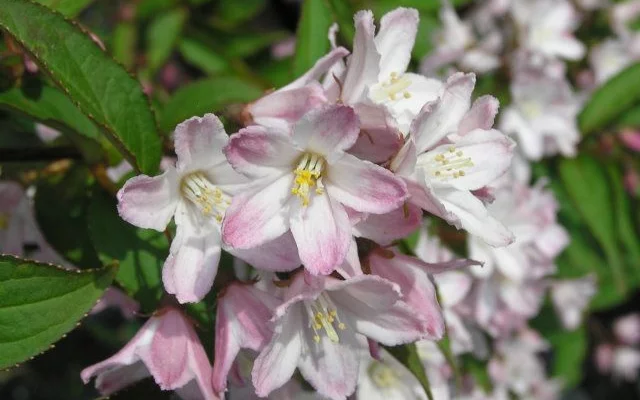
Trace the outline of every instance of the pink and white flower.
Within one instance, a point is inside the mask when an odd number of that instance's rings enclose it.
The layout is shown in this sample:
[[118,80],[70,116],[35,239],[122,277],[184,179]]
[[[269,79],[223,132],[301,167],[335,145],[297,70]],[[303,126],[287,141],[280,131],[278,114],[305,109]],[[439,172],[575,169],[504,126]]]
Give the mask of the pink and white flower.
[[299,255],[307,270],[314,274],[329,274],[342,264],[351,243],[352,229],[345,207],[364,213],[383,214],[398,208],[407,197],[406,184],[389,171],[372,163],[361,160],[345,152],[357,139],[359,132],[359,121],[352,108],[344,106],[328,106],[310,112],[294,125],[291,137],[286,131],[252,125],[234,135],[224,150],[229,161],[235,169],[252,179],[251,188],[234,198],[227,212],[222,228],[223,239],[231,248],[246,249],[258,246],[291,231],[297,245]]
[[[163,174],[153,177],[141,175],[129,179],[118,193],[118,210],[122,218],[136,226],[161,231],[165,230],[170,220],[174,218],[177,229],[176,235],[171,244],[170,253],[163,267],[163,282],[167,292],[174,294],[181,303],[199,301],[209,292],[216,274],[221,252],[221,223],[233,195],[243,188],[246,178],[234,171],[225,159],[222,149],[229,141],[221,121],[214,114],[208,114],[203,117],[194,117],[178,125],[175,131],[175,147],[178,158],[175,167],[169,165]],[[264,251],[262,255],[262,263],[255,265],[262,267],[296,268],[299,264],[299,260],[286,257],[287,252]],[[289,243],[286,237],[274,238],[279,240],[274,249],[279,249]],[[261,258],[253,257],[252,261],[259,262]]]
[[[427,397],[420,383],[410,371],[385,350],[381,350],[379,359],[372,359],[368,354],[360,364],[358,384],[356,394],[356,398],[360,400],[404,400],[408,399],[417,400],[426,400]],[[435,399],[440,400],[437,396]]]
[[616,337],[621,343],[632,346],[640,344],[640,313],[635,312],[619,318],[614,322],[613,331]]
[[274,336],[255,361],[253,372],[253,383],[259,396],[265,396],[288,381],[297,367],[308,382],[321,394],[333,399],[344,399],[355,391],[361,357],[367,346],[366,338],[388,345],[397,345],[414,341],[426,333],[427,327],[422,319],[401,301],[401,293],[397,286],[379,277],[363,275],[342,281],[329,277],[314,277],[298,273],[294,278],[285,295],[285,302],[277,308],[273,318]]
[[177,309],[169,307],[160,310],[146,322],[130,342],[112,357],[84,369],[80,375],[86,384],[92,377],[96,377],[96,387],[100,393],[107,396],[151,375],[162,390],[173,390],[184,399],[215,400],[220,399],[213,391],[211,384],[211,367],[206,354],[191,324],[183,314]]
[[589,275],[582,278],[571,280],[563,280],[553,282],[551,288],[551,297],[555,309],[565,329],[572,330],[576,329],[581,323],[583,313],[588,306],[591,299],[596,293],[597,290],[594,276]]
[[448,79],[442,96],[438,100],[426,104],[411,126],[411,138],[391,164],[391,169],[404,178],[411,194],[411,202],[461,228],[495,246],[504,246],[513,241],[513,235],[489,213],[481,200],[472,193],[489,185],[505,173],[509,166],[514,146],[513,141],[495,129],[491,129],[498,107],[498,101],[490,96],[482,96],[471,106],[471,96],[475,83],[475,75],[458,73]]

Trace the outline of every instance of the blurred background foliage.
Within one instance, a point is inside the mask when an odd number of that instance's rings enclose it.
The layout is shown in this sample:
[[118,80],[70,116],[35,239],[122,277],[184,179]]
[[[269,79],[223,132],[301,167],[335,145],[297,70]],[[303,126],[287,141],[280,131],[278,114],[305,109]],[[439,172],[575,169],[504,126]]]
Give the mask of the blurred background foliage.
[[[415,7],[420,13],[420,25],[414,52],[414,65],[434,48],[433,35],[439,27],[439,0],[182,0],[38,0],[79,23],[141,85],[149,100],[156,120],[139,122],[150,126],[148,142],[122,141],[126,149],[162,148],[164,154],[173,154],[168,136],[176,124],[189,117],[215,111],[231,133],[242,124],[242,103],[253,101],[267,91],[284,85],[307,70],[329,47],[326,31],[335,20],[340,28],[338,40],[348,48],[354,36],[353,12],[371,8],[377,18],[397,6]],[[121,164],[124,156],[104,134],[100,116],[80,111],[68,96],[53,77],[28,69],[23,49],[5,33],[0,44],[0,164],[3,180],[12,179],[36,186],[35,213],[45,237],[68,262],[80,268],[92,268],[121,259],[116,283],[139,301],[144,314],[154,310],[160,298],[160,268],[168,249],[168,239],[162,234],[133,227],[117,217],[112,194],[116,188],[105,178],[105,169]],[[553,349],[548,359],[551,372],[569,383],[566,399],[637,398],[639,383],[620,383],[598,374],[591,358],[595,344],[612,339],[608,327],[617,316],[639,309],[640,253],[638,192],[629,196],[623,183],[624,171],[640,168],[638,157],[620,145],[613,133],[624,127],[640,128],[640,65],[630,67],[594,95],[579,118],[583,139],[576,159],[551,158],[534,165],[534,177],[547,177],[560,203],[560,221],[571,233],[572,242],[558,260],[559,276],[569,278],[591,273],[597,276],[599,291],[590,304],[593,311],[582,328],[569,332],[562,330],[549,302],[532,324],[551,342]],[[97,399],[93,386],[81,384],[79,370],[116,352],[136,331],[140,324],[123,319],[119,313],[111,311],[91,316],[52,349],[21,366],[0,372],[0,399],[31,400]],[[212,354],[214,291],[208,300],[189,309],[199,326],[203,341]],[[491,93],[507,104],[510,96],[504,70],[479,76],[476,95]],[[606,17],[597,13],[578,30],[579,39],[588,44],[610,35]],[[111,397],[115,399],[171,398],[153,385],[142,384]],[[45,144],[35,134],[35,121],[59,130],[63,135]],[[456,367],[483,380],[484,365],[467,357]],[[454,248],[463,248],[457,235],[445,224],[437,225],[440,235]],[[137,160],[140,170],[154,172],[159,161],[151,156]],[[223,260],[216,284],[222,284],[232,265]],[[472,1],[459,0],[451,2],[462,12]],[[102,70],[86,79],[103,80]],[[569,69],[577,70],[585,66],[571,62]]]

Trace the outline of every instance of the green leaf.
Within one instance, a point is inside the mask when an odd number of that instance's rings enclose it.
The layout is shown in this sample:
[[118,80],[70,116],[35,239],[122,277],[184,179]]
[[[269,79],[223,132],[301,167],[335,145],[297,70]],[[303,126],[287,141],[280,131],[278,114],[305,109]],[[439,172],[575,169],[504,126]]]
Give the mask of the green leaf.
[[559,165],[559,171],[562,181],[574,207],[579,211],[591,232],[603,249],[606,255],[609,268],[611,268],[615,278],[618,289],[623,292],[627,290],[621,257],[617,244],[614,216],[608,211],[613,209],[613,204],[606,176],[603,169],[594,158],[582,155],[574,159],[563,159]]
[[220,55],[213,51],[205,45],[195,40],[187,38],[183,38],[179,44],[179,50],[186,62],[200,69],[207,74],[216,74],[229,69],[229,66],[226,60]]
[[420,60],[425,56],[432,51],[434,46],[433,39],[434,34],[440,27],[440,22],[436,17],[429,14],[421,14],[415,44],[413,50],[413,59]]
[[222,47],[224,54],[227,58],[244,58],[249,57],[269,47],[277,42],[287,38],[290,35],[284,31],[274,31],[272,32],[257,32],[243,33],[239,32],[226,36],[219,35],[218,39]]
[[180,34],[187,19],[189,13],[184,9],[175,9],[160,15],[152,21],[147,32],[148,66],[153,74],[156,71],[166,62],[170,55],[179,38]]
[[420,383],[424,390],[430,400],[433,399],[428,378],[421,360],[418,353],[415,343],[407,344],[406,345],[390,347],[385,347],[394,357],[406,367],[407,367]]
[[137,300],[145,312],[151,312],[155,310],[162,293],[161,270],[169,251],[169,243],[164,233],[135,227],[120,218],[117,212],[115,199],[99,189],[95,189],[93,193],[89,208],[88,217],[89,236],[103,263],[118,262],[120,267],[116,279],[126,292]]
[[101,146],[97,143],[105,144],[104,139],[96,125],[83,114],[74,105],[63,93],[53,87],[43,86],[40,93],[37,97],[28,97],[19,87],[0,92],[0,107],[26,115],[39,122],[72,136],[70,138],[82,152],[87,162],[97,162],[103,158]]
[[114,30],[112,40],[112,54],[115,60],[121,63],[127,70],[132,70],[135,64],[137,37],[137,29],[135,24],[131,21],[126,21],[118,24]]
[[243,103],[253,101],[263,94],[259,87],[235,77],[216,77],[195,82],[185,86],[177,91],[164,107],[160,121],[160,127],[163,132],[171,132],[177,124],[193,116],[201,116],[207,113],[218,112],[227,105],[233,103]]
[[251,19],[263,10],[267,4],[267,0],[245,0],[241,1],[233,0],[219,0],[218,3],[215,16],[215,21],[216,25],[228,27],[233,27],[240,23]]
[[66,270],[56,266],[29,261],[0,254],[0,326],[4,327],[0,332],[0,368],[7,368],[47,350],[51,344],[58,340],[75,327],[102,295],[103,291],[109,286],[117,269],[113,267],[80,271]]
[[67,17],[72,18],[76,16],[90,4],[93,0],[37,0],[37,2],[42,4],[50,8],[58,11]]
[[583,134],[589,134],[607,127],[616,121],[616,119],[628,111],[635,105],[640,104],[640,86],[636,83],[640,82],[640,63],[636,63],[626,68],[608,81],[593,94],[578,116],[579,127]]
[[109,138],[135,168],[147,174],[153,174],[157,171],[161,156],[161,141],[156,129],[154,118],[149,106],[148,101],[139,84],[119,65],[105,54],[94,41],[77,26],[66,20],[60,15],[36,3],[24,0],[0,0],[0,28],[26,49],[34,60],[45,70],[55,83],[62,88],[84,114],[90,117],[102,128]]
[[301,17],[299,21],[297,31],[296,52],[293,65],[293,73],[296,78],[301,75],[313,66],[316,61],[328,52],[330,44],[327,37],[329,27],[331,26],[333,19],[327,0],[305,0],[302,6]]
[[63,256],[77,267],[84,268],[101,265],[100,261],[88,237],[87,219],[88,193],[91,178],[86,168],[73,166],[66,173],[54,175],[43,179],[36,184],[36,192],[34,204],[36,217],[40,228],[48,243]]
[[147,19],[155,16],[162,12],[174,7],[178,4],[179,0],[141,0],[137,5],[135,16],[139,19]]
[[346,43],[352,43],[355,35],[355,30],[353,16],[354,12],[348,0],[329,0],[329,4],[333,13],[334,19],[338,22],[340,35],[343,37]]

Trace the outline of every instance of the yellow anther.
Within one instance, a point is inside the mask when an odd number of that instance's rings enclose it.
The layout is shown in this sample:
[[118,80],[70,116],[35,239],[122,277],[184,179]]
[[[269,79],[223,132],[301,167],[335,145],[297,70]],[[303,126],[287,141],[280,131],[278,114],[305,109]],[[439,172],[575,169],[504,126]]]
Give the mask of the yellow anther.
[[299,197],[300,197],[303,206],[308,206],[310,199],[310,190],[312,187],[316,187],[315,192],[317,194],[324,194],[323,187],[321,183],[321,178],[324,167],[324,159],[316,154],[310,153],[305,153],[298,164],[294,171],[295,176],[294,183],[291,193]]
[[403,93],[403,97],[406,99],[408,99],[412,97],[411,93],[410,93],[406,91]]
[[463,151],[458,149],[454,146],[449,146],[447,149],[438,154],[433,157],[433,161],[425,165],[432,175],[442,180],[453,179],[459,178],[466,175],[465,169],[475,166],[474,165],[470,157],[466,157]]
[[182,195],[198,208],[202,215],[206,217],[213,217],[216,221],[220,223],[227,208],[231,203],[231,197],[227,195],[219,188],[213,185],[207,176],[202,171],[197,171],[184,176],[180,186]]
[[320,341],[320,336],[318,335],[314,335],[314,337],[313,338],[316,343],[319,343]]
[[411,86],[411,81],[406,74],[400,75],[396,72],[391,72],[389,80],[380,82],[373,90],[372,95],[373,100],[379,102],[388,99],[392,101],[397,100],[399,95],[406,99],[411,98],[411,94],[407,89]]

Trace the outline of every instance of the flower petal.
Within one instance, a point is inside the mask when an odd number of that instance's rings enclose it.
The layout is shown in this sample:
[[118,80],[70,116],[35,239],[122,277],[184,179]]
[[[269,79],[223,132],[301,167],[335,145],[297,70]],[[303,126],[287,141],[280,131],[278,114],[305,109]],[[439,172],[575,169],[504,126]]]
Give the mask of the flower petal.
[[334,343],[325,335],[320,335],[320,340],[317,344],[312,338],[313,332],[310,328],[303,332],[307,346],[306,351],[302,353],[299,363],[299,368],[302,375],[321,395],[334,399],[344,399],[355,391],[358,376],[360,356],[365,346],[359,343],[354,332],[347,330],[339,331],[339,341]]
[[289,126],[294,123],[311,110],[318,107],[327,102],[327,98],[321,85],[317,82],[310,82],[304,86],[286,90],[282,89],[269,94],[259,99],[248,106],[248,110],[252,117],[254,123],[261,125],[278,129],[284,129],[288,130]]
[[328,194],[314,196],[306,207],[297,202],[292,211],[290,223],[291,231],[298,247],[300,258],[308,271],[315,275],[326,275],[331,273],[343,263],[350,245],[351,227],[347,213],[341,205],[331,200]]
[[291,190],[293,183],[293,174],[287,173],[275,178],[264,179],[250,190],[233,198],[232,203],[226,212],[222,227],[222,238],[225,243],[234,248],[245,249],[257,246],[277,238],[286,232],[289,228],[288,213],[288,202],[291,197]]
[[141,356],[154,378],[156,382],[162,390],[172,390],[185,385],[190,381],[192,377],[187,366],[187,361],[188,353],[187,348],[188,332],[189,328],[179,311],[171,309],[159,311],[163,314],[158,319],[158,327],[152,339],[150,347],[147,351],[141,352]]
[[272,391],[284,385],[292,376],[297,366],[302,350],[302,342],[301,333],[305,328],[301,325],[302,317],[302,309],[300,304],[289,310],[289,315],[279,320],[275,327],[275,332],[269,344],[264,348],[255,361],[252,373],[252,381],[258,396],[265,397]]
[[360,126],[359,119],[351,107],[337,105],[326,107],[309,112],[299,121],[295,125],[293,129],[293,141],[301,148],[324,156],[330,164],[333,158],[349,148],[354,144],[358,137]]
[[154,177],[139,175],[129,179],[117,194],[119,215],[128,222],[138,227],[163,231],[173,216],[179,199],[179,182],[175,168],[171,167],[161,175]]
[[375,38],[376,47],[381,56],[380,67],[379,80],[384,80],[393,72],[400,74],[405,72],[409,63],[417,32],[419,19],[417,10],[408,8],[399,7],[383,16],[380,22],[380,28]]
[[178,170],[183,171],[188,170],[192,171],[205,168],[212,165],[225,161],[221,149],[227,144],[228,138],[222,123],[215,114],[205,114],[204,117],[193,117],[179,124],[175,129],[174,138],[175,150],[178,158],[177,165]]
[[402,137],[397,127],[394,119],[384,106],[378,105],[372,105],[359,103],[353,106],[361,122],[360,131],[358,138],[354,145],[349,149],[349,153],[355,155],[356,157],[376,163],[381,163],[386,161],[398,151],[402,145]]
[[374,34],[375,30],[373,13],[370,10],[357,12],[354,18],[356,32],[354,37],[353,52],[347,63],[347,72],[343,83],[342,98],[345,104],[354,104],[359,102],[364,99],[365,95],[366,87],[377,82],[379,73],[379,66],[381,57],[376,47],[374,40]]
[[271,241],[250,249],[227,249],[231,254],[241,259],[259,269],[271,271],[290,271],[300,266],[302,262],[299,257],[295,240],[290,232],[286,232],[285,234]]
[[412,124],[411,131],[414,136],[418,154],[419,154],[433,147],[445,137],[450,134],[458,131],[459,124],[464,115],[469,110],[471,94],[475,85],[475,74],[468,74],[456,73],[447,80],[442,96],[436,101],[425,105]]
[[374,214],[369,215],[366,219],[356,225],[353,231],[356,236],[364,237],[384,246],[389,244],[395,240],[402,239],[418,229],[422,221],[422,210],[416,205],[410,203],[406,203],[400,207],[388,213],[378,215]]
[[407,187],[403,180],[395,176],[392,172],[370,162],[358,159],[350,154],[345,155],[328,167],[325,183],[327,191],[332,198],[357,211],[379,214],[389,212],[401,206],[408,196]]
[[162,273],[164,286],[167,292],[175,295],[180,303],[199,302],[210,290],[217,273],[221,250],[221,239],[218,231],[196,233],[195,229],[187,219],[177,227],[177,233],[172,244],[170,254],[164,264]]
[[345,57],[349,54],[349,51],[343,47],[336,47],[324,56],[317,60],[313,67],[300,77],[279,90],[288,90],[305,86],[315,81],[319,81],[321,77],[329,71]]
[[301,152],[293,146],[288,135],[278,131],[254,125],[243,129],[232,136],[224,150],[227,159],[234,169],[250,177],[262,177],[293,170],[297,159],[301,156]]
[[471,108],[463,118],[459,125],[458,134],[461,136],[476,129],[490,130],[493,126],[495,117],[497,115],[499,107],[499,102],[494,96],[485,95],[477,99],[473,104]]
[[269,323],[274,309],[279,304],[279,300],[273,296],[254,287],[243,283],[233,283],[225,289],[222,296],[218,298],[216,318],[215,353],[215,358],[212,375],[212,384],[215,391],[222,392],[227,388],[227,377],[238,352],[242,349],[251,349],[259,352],[271,339],[273,332]]

